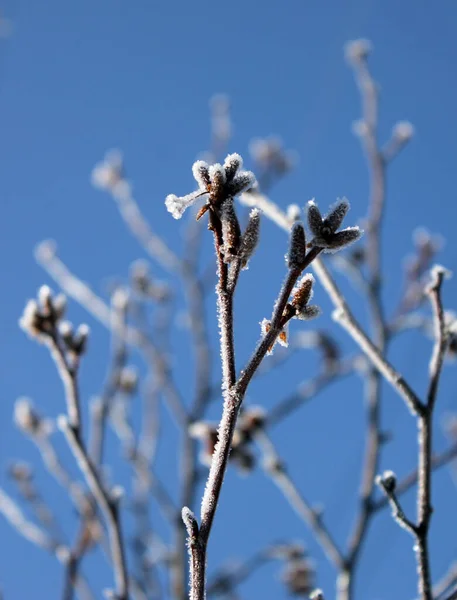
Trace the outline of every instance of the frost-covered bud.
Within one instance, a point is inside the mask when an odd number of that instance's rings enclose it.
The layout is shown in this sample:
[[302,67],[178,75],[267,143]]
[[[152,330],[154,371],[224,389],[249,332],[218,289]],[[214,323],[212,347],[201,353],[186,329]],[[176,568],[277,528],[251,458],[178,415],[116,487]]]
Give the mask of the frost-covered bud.
[[332,231],[330,232],[335,232],[342,224],[345,217],[350,208],[350,204],[346,198],[341,198],[343,199],[338,199],[336,203],[332,206],[330,211],[327,216],[323,220],[323,227],[327,227]]
[[322,222],[323,221],[321,213],[314,199],[313,199],[308,202],[306,209],[307,214],[308,226],[311,232],[315,236],[319,236],[321,232]]
[[382,487],[386,494],[392,494],[395,492],[397,480],[396,476],[394,472],[390,470],[387,470],[382,473],[383,474],[376,477],[376,484],[381,487]]
[[68,347],[72,346],[73,342],[74,329],[72,323],[69,321],[64,321],[59,324],[58,329],[63,341]]
[[311,320],[316,318],[322,314],[320,307],[316,305],[307,305],[300,311],[296,315],[297,319],[306,321]]
[[203,451],[200,453],[199,458],[202,464],[208,467],[211,466],[212,457],[218,438],[218,433],[217,428],[214,424],[202,421],[198,421],[191,424],[188,429],[190,436],[203,442]]
[[30,482],[33,477],[33,473],[32,469],[30,465],[24,462],[15,462],[10,466],[8,470],[10,477],[19,482]]
[[292,293],[292,299],[290,304],[295,311],[295,318],[302,320],[310,320],[317,317],[321,314],[320,308],[315,305],[309,305],[309,301],[311,300],[313,293],[314,277],[310,274],[306,274],[301,280]]
[[289,249],[287,260],[289,269],[300,268],[304,262],[306,255],[306,244],[305,231],[302,222],[296,222],[292,227],[291,231]]
[[322,590],[320,589],[316,589],[312,591],[309,598],[311,599],[309,600],[325,600],[325,598]]
[[111,489],[110,494],[110,501],[116,505],[120,505],[119,504],[125,496],[125,490],[122,486],[118,485],[116,485]]
[[43,423],[41,418],[34,409],[31,401],[27,398],[19,398],[16,402],[14,408],[14,420],[17,427],[22,430],[25,434],[33,436],[40,434],[43,428]]
[[85,353],[87,349],[87,343],[90,332],[90,327],[86,324],[81,324],[77,329],[74,335],[72,343],[72,350],[75,354],[79,356]]
[[52,260],[56,256],[57,250],[57,243],[53,240],[46,240],[41,242],[36,246],[34,254],[37,261],[45,264]]
[[263,467],[265,471],[272,474],[276,474],[281,473],[285,471],[285,467],[283,462],[279,458],[275,457],[268,456],[263,459]]
[[107,152],[103,161],[97,163],[92,171],[91,178],[92,186],[108,191],[113,192],[118,184],[124,180],[124,169],[122,153],[116,149]]
[[299,205],[295,204],[289,204],[287,208],[287,219],[292,223],[300,219],[301,213],[301,209]]
[[232,196],[237,196],[242,193],[254,187],[256,183],[256,178],[253,172],[249,171],[240,171],[227,186],[227,193]]
[[298,311],[302,310],[309,302],[313,295],[314,276],[310,273],[306,273],[302,278],[292,293],[292,298],[291,303],[294,308]]
[[[114,291],[111,296],[111,305],[113,309],[120,312],[124,312],[128,308],[129,296],[127,288],[123,287],[117,287]],[[136,283],[135,275],[133,276]]]
[[238,253],[240,246],[240,235],[241,235],[239,223],[234,207],[234,203],[232,198],[229,198],[224,201],[221,207],[220,216],[222,231],[223,248],[224,256],[224,261],[227,263],[231,262]]
[[183,507],[182,512],[181,510],[182,519],[184,523],[189,536],[189,538],[194,538],[194,540],[189,539],[189,544],[193,541],[198,537],[199,531],[197,520],[193,512],[187,507]]
[[235,464],[241,473],[245,475],[251,473],[255,466],[255,458],[253,454],[246,444],[241,444],[238,446],[232,444],[232,450],[230,456],[230,461]]
[[194,162],[192,169],[193,175],[198,185],[199,189],[206,192],[210,185],[209,164],[202,160]]
[[262,406],[252,406],[245,409],[239,417],[238,428],[240,431],[244,440],[250,440],[254,432],[262,428],[265,422],[266,414]]
[[66,311],[67,305],[67,299],[64,294],[60,293],[53,300],[53,308],[54,314],[56,321],[59,321],[64,315]]
[[448,279],[452,278],[452,274],[453,275],[452,271],[448,269],[442,265],[438,264],[435,264],[432,268],[430,272],[432,280],[440,278],[449,280]]
[[258,243],[260,230],[260,217],[261,213],[259,209],[256,208],[251,211],[248,223],[244,232],[241,237],[239,255],[243,269],[248,269],[248,263],[256,248]]
[[42,333],[42,326],[43,320],[40,314],[38,303],[34,300],[29,300],[26,305],[22,316],[19,322],[20,327],[27,333],[32,337],[39,337]]
[[[132,286],[134,289],[142,294],[147,294],[151,284],[151,280],[149,270],[149,266],[146,260],[137,260],[131,265],[130,272],[131,277],[132,281]],[[126,301],[124,308],[119,310],[125,310],[127,307],[127,303]],[[123,295],[127,295],[126,289]]]
[[344,48],[346,60],[351,64],[358,63],[362,61],[367,59],[372,50],[372,45],[370,41],[365,39],[358,39],[346,43]]
[[[288,347],[289,337],[289,322],[284,327],[280,332],[274,343],[268,348],[267,355],[271,355],[273,351],[275,343],[279,343],[282,347]],[[271,322],[267,319],[263,319],[260,324],[261,328],[261,334],[263,338],[267,335],[271,328]]]
[[213,200],[220,201],[224,199],[224,192],[226,181],[226,177],[225,170],[219,162],[210,166],[209,173],[211,184],[210,196]]
[[234,153],[227,156],[224,162],[224,167],[226,175],[226,180],[229,184],[238,172],[242,169],[243,163],[242,157],[238,153]]
[[410,122],[406,121],[400,121],[395,124],[393,128],[392,133],[393,137],[402,143],[406,143],[413,137],[414,133],[414,127]]
[[48,285],[44,285],[39,288],[38,293],[38,301],[41,311],[41,315],[45,317],[50,316],[53,310],[53,304],[52,291]]
[[124,393],[129,394],[133,394],[136,390],[138,385],[139,377],[138,373],[136,369],[132,367],[124,367],[119,374],[118,386]]
[[170,194],[166,197],[165,204],[167,209],[172,215],[176,219],[180,219],[184,213],[186,209],[193,205],[198,198],[201,194],[201,192],[194,192],[183,197],[179,197],[174,194]]
[[325,252],[336,252],[351,244],[360,238],[363,232],[359,227],[349,227],[337,232],[349,208],[349,203],[344,197],[336,203],[331,209],[329,213],[323,218],[318,207],[313,200],[308,203],[308,208],[307,212],[309,228],[314,236],[309,245],[320,248]]
[[293,560],[289,562],[283,574],[283,580],[289,592],[293,595],[301,596],[310,594],[314,588],[314,582],[315,572],[312,563],[306,559],[299,560]]

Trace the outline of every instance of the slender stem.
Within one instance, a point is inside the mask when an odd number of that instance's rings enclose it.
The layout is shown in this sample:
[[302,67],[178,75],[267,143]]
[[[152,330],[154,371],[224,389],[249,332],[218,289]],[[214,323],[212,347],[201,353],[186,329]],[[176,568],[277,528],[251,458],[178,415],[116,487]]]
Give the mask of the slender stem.
[[343,555],[329,531],[323,522],[322,517],[307,501],[299,491],[282,462],[270,438],[262,431],[256,432],[256,439],[262,449],[264,456],[264,469],[271,477],[274,482],[282,492],[292,507],[311,530],[327,556],[332,563],[339,569],[343,569],[345,565],[345,560]]
[[[440,454],[437,454],[431,457],[431,470],[434,471],[449,464],[453,460],[457,458],[457,442],[445,451]],[[396,493],[397,497],[400,496],[415,486],[418,480],[418,470],[416,469],[396,484]],[[384,496],[372,503],[371,510],[374,512],[381,510],[387,505],[388,499]]]
[[430,572],[430,564],[428,544],[428,538],[431,516],[433,511],[431,493],[432,455],[432,439],[433,413],[436,401],[438,386],[447,345],[447,337],[445,331],[445,320],[441,297],[441,290],[444,277],[444,270],[436,268],[432,271],[433,281],[427,291],[429,295],[434,315],[435,329],[435,343],[430,364],[430,379],[426,405],[422,413],[418,417],[419,439],[418,490],[417,558],[419,578],[419,595],[422,600],[432,600],[432,580]]
[[276,339],[284,325],[283,320],[284,309],[294,286],[302,271],[317,257],[321,250],[315,247],[309,252],[303,264],[289,271],[273,312],[270,329],[258,346],[247,366],[236,381],[235,353],[233,333],[233,298],[239,271],[239,265],[234,264],[230,273],[228,265],[224,262],[222,233],[217,215],[212,215],[210,225],[214,235],[219,277],[217,286],[218,312],[222,366],[222,383],[224,399],[223,412],[218,431],[218,441],[215,448],[201,507],[201,520],[197,543],[190,545],[191,571],[191,600],[205,600],[205,575],[207,546],[226,470],[238,413],[249,383],[267,352]]
[[[364,133],[361,137],[370,171],[370,197],[366,236],[366,261],[368,269],[368,281],[365,289],[368,301],[371,325],[374,343],[381,357],[385,354],[387,342],[386,327],[381,296],[382,273],[381,256],[381,229],[384,212],[386,180],[385,164],[377,143],[378,101],[376,87],[365,61],[356,61],[355,72],[362,100],[362,112],[365,125]],[[353,594],[354,575],[372,516],[371,506],[375,490],[375,478],[379,467],[381,446],[381,374],[373,365],[366,375],[365,388],[365,395],[367,407],[367,424],[366,445],[358,510],[355,523],[348,542],[347,557],[347,566],[338,588],[340,600],[349,600]]]
[[65,417],[58,422],[66,436],[69,445],[85,478],[88,485],[107,521],[115,577],[117,598],[120,600],[128,600],[128,582],[125,555],[118,506],[117,501],[111,498],[105,488],[100,478],[100,475],[90,459],[78,432],[71,425]]
[[85,478],[88,485],[107,521],[114,569],[118,600],[128,600],[128,582],[124,548],[117,503],[110,498],[100,478],[100,474],[89,457],[81,436],[79,406],[79,395],[77,383],[77,367],[71,368],[60,344],[57,334],[50,336],[48,344],[51,354],[54,359],[60,376],[64,384],[67,397],[68,417],[61,418],[59,423],[64,431],[69,445]]
[[281,322],[284,310],[290,295],[301,273],[310,265],[315,262],[322,249],[320,248],[312,248],[307,255],[304,264],[299,268],[289,270],[278,299],[271,320],[269,330],[256,349],[244,370],[241,372],[235,387],[235,392],[243,397],[252,378],[267,352],[278,336],[283,326]]

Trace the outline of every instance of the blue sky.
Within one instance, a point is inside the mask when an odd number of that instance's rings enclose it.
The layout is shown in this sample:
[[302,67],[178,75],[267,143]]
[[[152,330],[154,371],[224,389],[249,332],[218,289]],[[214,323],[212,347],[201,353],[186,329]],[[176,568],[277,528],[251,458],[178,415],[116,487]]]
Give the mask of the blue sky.
[[[353,204],[349,219],[363,219],[367,204],[368,177],[359,142],[351,133],[351,123],[360,116],[358,94],[342,52],[345,41],[363,36],[373,41],[372,71],[381,88],[380,138],[386,140],[395,121],[409,119],[417,129],[414,140],[389,169],[384,256],[387,307],[392,308],[399,296],[403,257],[411,250],[411,233],[422,224],[447,239],[439,260],[450,269],[457,269],[457,195],[455,181],[457,153],[456,5],[452,0],[431,3],[420,0],[241,2],[162,2],[103,0],[68,3],[5,0],[0,9],[12,22],[12,36],[0,41],[0,271],[2,279],[0,394],[0,452],[2,468],[14,457],[36,463],[38,481],[70,536],[74,522],[65,498],[41,468],[35,448],[10,425],[16,396],[30,395],[43,412],[53,417],[63,411],[62,389],[45,350],[30,342],[16,324],[24,303],[48,278],[34,262],[33,249],[41,239],[55,238],[62,258],[74,272],[104,295],[110,278],[127,276],[129,264],[144,254],[125,229],[110,198],[90,186],[90,170],[110,147],[122,148],[137,201],[153,226],[173,248],[179,249],[183,227],[166,213],[163,200],[168,193],[182,194],[192,190],[191,163],[210,142],[208,99],[219,91],[231,96],[234,134],[228,149],[246,155],[250,139],[276,133],[300,158],[297,168],[273,190],[273,199],[283,207],[315,197],[324,208],[345,194]],[[272,433],[306,497],[325,505],[328,522],[343,543],[352,523],[363,445],[364,414],[361,382],[353,378],[319,397]],[[260,470],[247,480],[229,472],[211,545],[210,570],[232,556],[247,557],[263,544],[282,537],[306,542],[318,566],[318,584],[333,598],[333,573],[306,529]],[[413,597],[415,574],[411,539],[392,522],[387,512],[375,518],[357,580],[358,598],[373,599]],[[257,340],[259,321],[269,313],[284,272],[285,236],[265,223],[261,247],[250,271],[243,278],[236,308],[240,365]],[[0,519],[0,585],[7,600],[31,597],[58,598],[61,592],[61,572],[54,560],[32,547]],[[433,574],[437,580],[457,553],[454,512],[457,493],[447,470],[436,475],[436,510],[432,530]],[[386,387],[382,415],[395,440],[386,450],[383,466],[404,475],[416,461],[415,424],[399,399]],[[87,321],[94,334],[82,372],[82,392],[86,401],[100,390],[107,363],[109,339],[105,331],[73,303],[68,316],[76,322]],[[305,353],[284,370],[253,386],[248,400],[270,406],[312,373],[316,361]],[[393,347],[392,358],[420,390],[425,385],[430,343],[408,335]],[[275,568],[267,567],[242,588],[242,597],[284,597]],[[172,490],[176,479],[172,426],[168,427],[159,464],[164,480]],[[456,367],[449,365],[444,376],[437,417],[455,409]],[[178,386],[186,393],[193,369],[186,361],[185,335],[176,333]],[[95,555],[86,570],[100,588],[111,585],[109,569]],[[331,306],[319,288],[315,297],[325,310],[321,326],[331,328],[349,351],[354,347],[330,320]],[[115,479],[129,481],[113,444],[110,455]],[[456,279],[446,284],[446,307],[457,309]],[[215,314],[210,301],[207,315],[215,337]],[[436,448],[444,448],[447,442],[437,426]],[[362,311],[355,294],[349,293],[354,310]],[[406,507],[413,508],[413,496],[406,498]]]

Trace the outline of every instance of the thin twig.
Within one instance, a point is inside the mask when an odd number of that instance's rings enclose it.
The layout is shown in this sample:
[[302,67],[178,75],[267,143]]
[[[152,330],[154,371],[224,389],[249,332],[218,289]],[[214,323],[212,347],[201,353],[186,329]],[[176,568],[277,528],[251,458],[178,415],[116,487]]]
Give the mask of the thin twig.
[[265,470],[282,492],[293,508],[312,531],[316,539],[331,562],[339,569],[345,568],[345,560],[343,555],[322,519],[322,515],[314,509],[298,490],[292,479],[288,473],[276,450],[274,445],[264,431],[260,430],[255,434],[255,438],[262,450],[264,455],[263,465]]
[[55,333],[48,338],[48,346],[55,361],[58,372],[64,384],[66,393],[68,394],[67,403],[69,410],[68,418],[64,417],[59,418],[59,424],[66,436],[69,445],[85,478],[88,485],[107,521],[116,585],[116,592],[119,600],[128,600],[128,582],[123,541],[117,501],[113,499],[105,489],[97,469],[92,462],[87,452],[80,433],[79,403],[79,396],[77,382],[77,368],[70,368],[64,352]]
[[428,545],[428,538],[431,516],[433,511],[431,495],[432,453],[432,439],[433,413],[436,401],[439,382],[447,344],[447,337],[445,331],[445,322],[441,296],[441,289],[445,274],[443,269],[435,267],[432,272],[433,280],[427,291],[429,295],[433,310],[435,325],[435,343],[430,364],[430,379],[425,408],[422,413],[418,415],[419,439],[418,488],[417,558],[419,579],[419,595],[422,600],[432,600],[432,580],[430,572],[430,561]]

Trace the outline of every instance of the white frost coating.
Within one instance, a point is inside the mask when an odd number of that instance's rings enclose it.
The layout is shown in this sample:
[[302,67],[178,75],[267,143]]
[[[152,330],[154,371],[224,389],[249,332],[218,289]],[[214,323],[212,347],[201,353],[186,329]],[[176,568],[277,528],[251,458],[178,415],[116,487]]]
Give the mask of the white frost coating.
[[49,304],[52,298],[52,291],[49,286],[45,285],[44,285],[39,288],[38,294],[38,298],[40,305],[44,307]]
[[205,440],[208,436],[211,426],[207,423],[202,421],[198,421],[191,424],[188,428],[188,432],[191,437],[195,439]]
[[362,60],[366,59],[372,50],[372,45],[370,41],[366,39],[358,39],[346,43],[344,49],[346,58],[350,63],[359,62]]
[[309,295],[307,299],[307,304],[311,300],[314,294],[314,287],[315,279],[312,273],[306,273],[299,281],[294,287],[291,294],[292,297],[299,292],[299,291],[308,281],[311,282],[311,288],[309,292]]
[[442,277],[445,279],[451,279],[453,274],[452,271],[443,266],[439,264],[435,264],[432,268],[431,271],[431,275],[433,279],[437,278],[438,277]]
[[198,194],[194,192],[188,195],[181,197],[179,197],[173,194],[169,194],[166,198],[165,203],[167,209],[172,215],[176,219],[180,219],[184,213],[187,208],[195,203],[196,199],[198,198]]
[[217,185],[225,183],[226,179],[225,170],[220,163],[215,163],[209,167],[209,173],[212,184]]
[[200,190],[207,191],[207,187],[209,180],[209,167],[208,163],[202,160],[199,160],[194,163],[192,167],[192,172],[195,179],[198,185]]
[[316,318],[321,315],[322,312],[319,306],[315,305],[309,305],[305,307],[296,315],[299,320],[303,320],[307,321]]
[[392,135],[402,142],[406,142],[410,140],[414,135],[415,130],[413,125],[408,121],[399,121],[394,125]]
[[239,255],[242,262],[242,267],[244,270],[248,269],[248,263],[258,243],[260,230],[260,219],[261,211],[255,207],[251,212],[248,224],[245,231],[242,236],[240,246],[240,250]]
[[299,266],[304,262],[306,254],[306,244],[305,231],[302,223],[298,221],[292,225],[287,262],[290,269]]
[[39,315],[39,308],[37,302],[34,300],[29,300],[26,304],[23,314],[19,322],[20,327],[28,334],[32,337],[38,336],[40,332],[36,328],[35,324],[36,320]]
[[256,183],[256,178],[253,172],[249,171],[242,171],[237,175],[235,176],[230,184],[230,189],[233,195],[236,196],[254,187]]
[[292,223],[299,219],[301,215],[301,209],[299,205],[295,204],[289,204],[287,208],[287,217],[291,222]]
[[105,157],[102,162],[97,163],[92,171],[91,178],[92,184],[96,187],[107,190],[112,190],[117,183],[123,179],[123,159],[122,154],[119,150],[115,149],[106,153]]
[[59,333],[64,337],[68,337],[73,335],[73,326],[71,322],[69,321],[63,321],[58,325]]
[[226,170],[228,176],[230,174],[233,176],[238,171],[242,169],[243,164],[243,160],[241,156],[237,153],[234,153],[227,155],[223,165]]
[[328,211],[324,218],[325,219],[331,218],[335,214],[341,218],[341,219],[335,230],[340,226],[345,216],[350,209],[350,204],[347,198],[343,197],[344,198],[339,198],[330,206]]
[[35,433],[40,423],[40,420],[34,410],[32,402],[27,397],[21,397],[15,402],[14,411],[14,422],[18,428],[27,433]]

